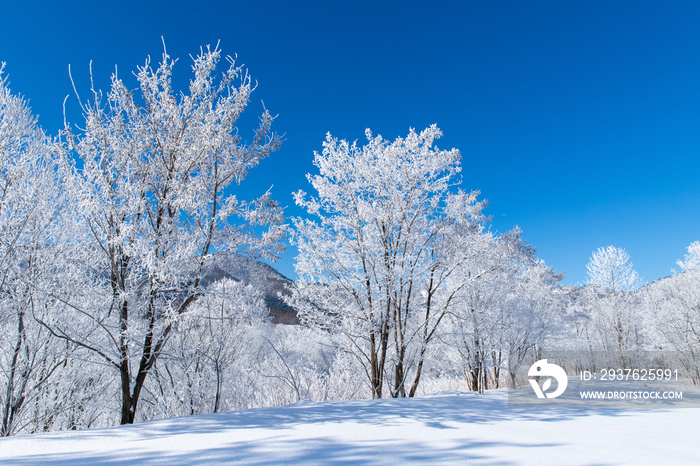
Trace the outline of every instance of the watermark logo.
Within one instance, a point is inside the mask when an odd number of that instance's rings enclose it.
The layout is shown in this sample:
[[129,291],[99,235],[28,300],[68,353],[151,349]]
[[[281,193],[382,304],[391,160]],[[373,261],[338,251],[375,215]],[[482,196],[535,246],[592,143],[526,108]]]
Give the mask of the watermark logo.
[[[568,383],[568,378],[566,372],[559,366],[555,364],[547,362],[547,359],[542,359],[535,362],[530,368],[528,372],[529,381],[538,398],[555,398],[561,395],[566,390]],[[550,393],[546,393],[551,386],[552,378],[556,379],[557,383],[557,389]],[[534,377],[548,377],[540,388],[539,382]]]
[[544,407],[548,409],[595,409],[599,408],[632,409],[691,407],[700,407],[700,385],[697,381],[697,375],[700,365],[690,352],[670,351],[628,351],[624,352],[587,350],[579,351],[558,351],[539,349],[520,355],[509,362],[508,377],[511,382],[508,392],[508,406],[517,409],[524,408],[538,410]]

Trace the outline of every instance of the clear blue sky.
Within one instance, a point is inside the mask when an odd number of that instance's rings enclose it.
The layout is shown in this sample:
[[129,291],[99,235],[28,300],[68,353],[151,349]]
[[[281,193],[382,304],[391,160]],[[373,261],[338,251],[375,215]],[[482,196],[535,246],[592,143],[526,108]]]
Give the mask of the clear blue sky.
[[[175,75],[185,84],[189,78],[189,54],[195,54],[201,45],[220,43],[225,54],[236,54],[260,84],[244,119],[255,122],[262,104],[278,115],[276,130],[287,135],[283,148],[253,171],[243,187],[250,197],[274,184],[273,193],[288,209],[288,215],[299,215],[290,192],[308,187],[305,177],[327,131],[338,137],[362,141],[365,127],[390,139],[436,122],[445,134],[438,146],[459,148],[463,156],[464,189],[480,189],[493,218],[492,229],[503,232],[518,224],[541,258],[558,271],[566,271],[568,283],[584,282],[588,258],[596,248],[610,244],[628,249],[639,273],[648,281],[667,275],[691,242],[700,238],[700,2],[600,1],[572,2],[553,1],[373,2],[243,1],[155,2],[4,2],[0,8],[0,60],[5,61],[13,92],[26,96],[46,131],[55,134],[62,125],[62,101],[72,91],[67,69],[70,63],[80,91],[87,92],[90,59],[98,85],[105,88],[116,63],[122,77],[150,56],[160,58],[163,35],[170,55],[181,58]],[[278,265],[280,271],[294,278],[292,249]]]

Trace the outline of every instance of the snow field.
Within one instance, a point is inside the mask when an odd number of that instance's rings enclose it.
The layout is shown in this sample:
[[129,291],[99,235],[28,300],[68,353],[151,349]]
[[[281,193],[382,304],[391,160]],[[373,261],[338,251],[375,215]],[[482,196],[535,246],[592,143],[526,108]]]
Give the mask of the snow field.
[[484,394],[451,392],[410,399],[353,401],[319,403],[306,401],[286,406],[162,420],[123,427],[11,437],[0,440],[0,464],[88,465],[101,464],[187,465],[192,464],[511,464],[700,464],[700,446],[696,440],[700,431],[700,410],[691,408],[654,411],[590,410],[551,410],[540,412],[507,408],[507,391],[495,390]]

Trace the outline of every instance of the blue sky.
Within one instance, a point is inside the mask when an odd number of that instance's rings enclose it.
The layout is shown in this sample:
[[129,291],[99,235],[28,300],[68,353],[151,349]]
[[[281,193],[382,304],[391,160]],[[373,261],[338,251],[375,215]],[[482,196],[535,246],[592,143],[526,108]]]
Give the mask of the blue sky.
[[[218,43],[226,54],[236,55],[260,84],[243,119],[253,124],[263,105],[279,116],[274,127],[286,137],[282,148],[254,170],[241,188],[249,198],[274,184],[273,193],[292,216],[302,213],[294,207],[291,192],[308,186],[305,177],[327,131],[340,138],[362,141],[365,127],[392,139],[436,122],[446,135],[437,143],[442,148],[458,147],[463,157],[463,188],[481,190],[494,231],[506,231],[517,224],[545,262],[567,274],[566,283],[584,282],[588,258],[596,248],[610,244],[628,249],[638,272],[649,281],[668,275],[689,244],[700,238],[700,2],[593,1],[581,2],[542,1],[386,2],[246,2],[201,0],[196,2],[4,2],[0,9],[0,54],[13,91],[27,97],[42,126],[53,135],[63,126],[62,101],[71,92],[68,63],[81,93],[88,91],[88,66],[91,59],[97,85],[105,89],[116,64],[122,77],[143,63],[147,55],[160,59],[163,35],[170,55],[181,59],[174,72],[182,84],[189,79],[189,57],[203,45]],[[293,249],[276,266],[293,278]],[[69,117],[75,110],[75,99],[68,101]]]

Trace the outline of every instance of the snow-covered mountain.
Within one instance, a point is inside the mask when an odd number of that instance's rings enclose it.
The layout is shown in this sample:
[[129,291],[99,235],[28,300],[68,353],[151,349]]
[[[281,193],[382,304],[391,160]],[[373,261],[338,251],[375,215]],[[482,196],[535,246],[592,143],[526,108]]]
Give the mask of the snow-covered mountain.
[[294,282],[283,275],[268,264],[235,254],[227,254],[219,257],[215,266],[210,269],[203,279],[202,284],[205,286],[220,279],[227,278],[242,282],[247,285],[251,285],[263,293],[273,323],[290,324],[298,324],[299,320],[296,311],[288,305],[279,297],[279,293],[287,293],[286,287]]

